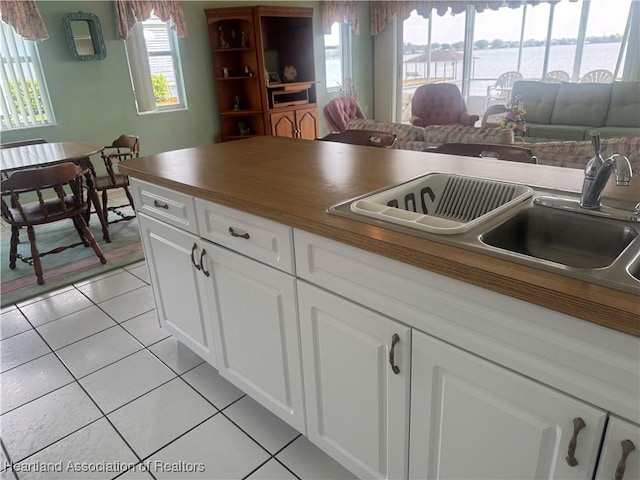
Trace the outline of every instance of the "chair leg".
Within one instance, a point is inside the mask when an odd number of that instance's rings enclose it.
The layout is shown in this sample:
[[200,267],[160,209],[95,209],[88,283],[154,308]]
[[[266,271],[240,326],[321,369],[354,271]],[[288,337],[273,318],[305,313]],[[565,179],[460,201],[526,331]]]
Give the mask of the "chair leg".
[[16,265],[17,253],[17,247],[19,243],[19,227],[13,226],[12,225],[11,230],[10,250],[9,259],[10,260],[9,265],[10,269],[15,269]]
[[108,223],[108,195],[108,191],[103,189],[102,194],[102,207],[103,213]]
[[93,249],[97,257],[99,257],[101,264],[105,264],[107,261],[103,254],[103,253],[100,247],[97,243],[94,237],[91,232],[87,227],[82,216],[80,215],[73,219],[78,223],[84,234],[84,235],[89,242]]
[[37,283],[40,285],[44,284],[43,271],[41,263],[40,254],[37,247],[34,229],[32,225],[29,225],[27,228],[28,237],[30,242],[31,248],[31,254],[36,277],[37,277]]
[[125,186],[124,189],[126,195],[128,199],[133,210],[135,211],[135,207],[132,195],[128,187]]
[[84,217],[86,225],[90,225],[91,206],[92,204],[91,195],[87,195],[87,200],[86,198],[87,203],[87,207],[85,213],[84,212]]
[[89,241],[85,238],[84,232],[78,220],[78,218],[74,217],[73,216],[72,220],[81,241],[84,245],[85,247],[89,247],[90,245]]

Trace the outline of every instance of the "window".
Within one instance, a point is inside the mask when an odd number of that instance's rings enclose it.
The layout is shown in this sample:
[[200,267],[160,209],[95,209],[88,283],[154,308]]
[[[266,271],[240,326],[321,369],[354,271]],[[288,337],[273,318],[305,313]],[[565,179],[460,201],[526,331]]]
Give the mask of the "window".
[[463,54],[465,42],[465,14],[440,16],[433,14],[429,20],[421,16],[414,10],[408,18],[403,22],[402,31],[403,52],[402,63],[401,100],[397,103],[400,109],[399,116],[401,123],[409,123],[411,116],[411,101],[416,88],[425,83],[435,83],[442,82],[453,83],[462,89],[463,61]]
[[171,22],[165,22],[152,15],[148,20],[136,23],[129,37],[125,42],[130,71],[138,110],[139,113],[170,111],[186,108],[186,98],[184,91],[176,31],[170,28]]
[[[602,68],[613,73],[615,79],[622,79],[625,60],[636,46],[629,41],[629,33],[637,29],[638,17],[632,13],[633,0],[591,0],[571,1],[563,1],[525,4],[515,8],[506,5],[497,10],[488,9],[478,12],[467,6],[468,23],[465,27],[465,13],[453,15],[449,12],[442,17],[433,9],[430,20],[422,17],[414,10],[401,25],[400,33],[404,49],[398,95],[402,97],[396,117],[407,123],[411,115],[411,100],[417,84],[445,81],[461,86],[469,112],[482,114],[486,106],[487,89],[505,71],[518,71],[526,80],[542,80],[548,72],[564,73],[564,78],[577,82],[585,73]],[[457,67],[459,61],[464,63],[464,69]]]
[[347,90],[351,88],[351,80],[350,27],[343,23],[335,22],[332,26],[331,33],[324,36],[326,81],[327,92],[338,92]]
[[1,78],[2,97],[0,101],[0,113],[1,117],[0,130],[4,131],[46,125],[55,124],[55,119],[41,65],[36,42],[25,40],[10,26],[0,22],[0,55],[2,63]]

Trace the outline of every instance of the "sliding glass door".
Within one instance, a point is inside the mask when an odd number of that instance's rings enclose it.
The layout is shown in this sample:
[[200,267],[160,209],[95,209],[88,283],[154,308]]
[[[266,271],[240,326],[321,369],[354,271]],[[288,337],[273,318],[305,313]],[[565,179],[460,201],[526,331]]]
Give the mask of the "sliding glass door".
[[[587,81],[586,74],[595,70],[605,70],[611,73],[609,81],[621,79],[629,31],[631,27],[630,7],[632,0],[587,0],[575,1],[562,0],[556,3],[542,2],[536,5],[522,5],[517,8],[503,7],[496,11],[488,9],[477,13],[472,6],[460,14],[439,16],[434,10],[428,20],[414,12],[400,25],[399,33],[403,46],[399,97],[399,111],[395,113],[400,122],[408,123],[411,113],[411,99],[416,88],[421,84],[442,82],[455,83],[460,87],[470,112],[482,115],[492,99],[488,98],[502,75],[508,72],[517,72],[522,79],[550,81]],[[633,55],[638,55],[638,46],[629,45]],[[640,22],[635,19],[635,29]]]

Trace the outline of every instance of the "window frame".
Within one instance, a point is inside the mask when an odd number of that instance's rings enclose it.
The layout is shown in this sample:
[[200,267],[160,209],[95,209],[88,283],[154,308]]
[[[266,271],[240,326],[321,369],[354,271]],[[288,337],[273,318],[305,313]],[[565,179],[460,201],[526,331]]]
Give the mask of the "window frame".
[[[2,117],[0,124],[0,132],[6,132],[48,126],[57,125],[55,116],[38,48],[37,42],[24,39],[17,33],[13,27],[3,22],[0,22],[2,41],[2,51],[7,51],[9,55],[1,57],[2,67],[0,73],[3,96],[0,100],[0,113]],[[20,115],[11,96],[9,84],[11,82],[37,82],[39,95],[38,110],[33,110],[31,101],[23,105],[28,111],[26,115]],[[22,121],[4,121],[5,116],[9,118],[22,118]],[[6,66],[9,62],[13,66]],[[24,122],[24,118],[30,119]],[[24,55],[20,54],[22,49]],[[41,120],[44,115],[45,120]],[[38,115],[41,119],[37,119]]]
[[[171,27],[172,21],[164,21],[152,14],[150,18],[142,22],[137,22],[125,43],[130,74],[136,102],[136,107],[139,115],[180,111],[188,109],[187,99],[178,39],[176,31]],[[171,60],[178,102],[173,104],[158,106],[153,95],[152,72],[149,60],[154,57],[169,57]],[[156,51],[149,51],[144,35],[145,28],[152,22],[156,24],[164,24],[167,34],[168,50]],[[142,59],[146,60],[146,65],[141,65]],[[144,44],[144,50],[140,47]]]
[[[344,91],[345,87],[352,80],[352,54],[351,47],[352,43],[351,34],[351,29],[348,24],[341,22],[334,22],[332,29],[336,24],[340,27],[338,31],[339,35],[338,48],[340,52],[341,82],[335,86],[330,86],[328,78],[327,79],[326,44],[324,49],[325,55],[325,76],[326,92],[330,94],[337,93]],[[327,35],[323,35],[323,39],[325,39]]]

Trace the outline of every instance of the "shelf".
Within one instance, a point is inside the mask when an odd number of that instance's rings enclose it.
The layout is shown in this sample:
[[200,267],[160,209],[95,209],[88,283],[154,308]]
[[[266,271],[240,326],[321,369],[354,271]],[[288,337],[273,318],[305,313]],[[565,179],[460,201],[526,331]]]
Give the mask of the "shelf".
[[241,75],[243,76],[218,77],[216,77],[216,81],[230,81],[243,80],[258,79],[257,75],[249,76]]
[[255,137],[259,135],[247,134],[249,135],[227,135],[223,136],[223,139],[226,140],[237,140]]
[[258,115],[262,115],[263,112],[260,110],[239,110],[235,111],[231,110],[232,111],[221,111],[218,113],[222,116],[245,116]]
[[212,49],[212,52],[215,53],[238,52],[243,52],[254,51],[255,49],[251,47],[232,47],[228,48],[218,48]]

